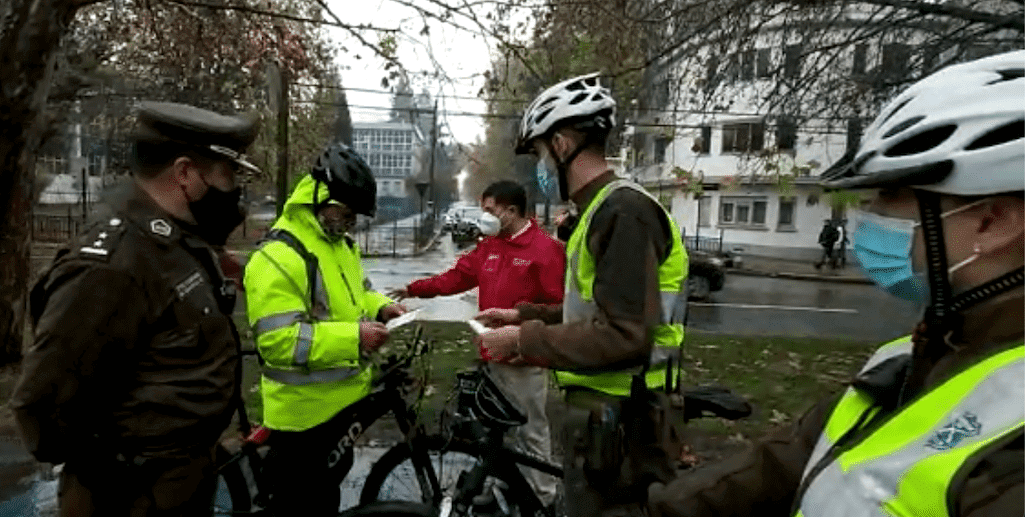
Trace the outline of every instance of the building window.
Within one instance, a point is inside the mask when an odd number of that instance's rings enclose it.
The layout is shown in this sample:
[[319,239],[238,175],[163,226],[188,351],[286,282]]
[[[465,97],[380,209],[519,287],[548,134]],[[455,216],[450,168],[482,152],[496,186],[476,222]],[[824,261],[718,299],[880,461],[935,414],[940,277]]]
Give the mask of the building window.
[[795,230],[794,221],[796,206],[795,198],[791,197],[779,197],[779,208],[777,230]]
[[765,224],[767,201],[766,197],[755,197],[722,197],[721,202],[721,208],[720,225],[744,227],[763,228]]
[[846,152],[853,153],[857,150],[863,130],[861,119],[857,118],[851,118],[847,120]]
[[711,225],[710,221],[711,217],[711,196],[701,196],[698,201],[698,227],[710,227]]
[[764,144],[764,123],[760,122],[747,123],[727,124],[723,126],[722,152],[744,152],[757,151],[762,149]]
[[665,160],[665,156],[668,143],[668,139],[662,136],[659,136],[654,139],[653,163],[663,163]]
[[852,75],[857,76],[865,75],[866,69],[867,55],[868,45],[864,43],[856,44],[853,55]]
[[777,129],[777,148],[780,150],[791,150],[795,149],[797,133],[797,128],[796,123],[793,117],[784,116],[779,119]]
[[785,47],[784,54],[784,77],[789,78],[796,78],[800,75],[800,71],[802,62],[802,45],[789,45]]
[[705,80],[708,90],[714,89],[717,85],[719,80],[718,65],[719,67],[719,59],[717,55],[710,56],[706,64],[706,75]]
[[771,49],[766,48],[757,50],[757,58],[755,74],[757,78],[771,78]]
[[884,45],[882,55],[881,73],[882,77],[889,79],[899,79],[906,76],[910,52],[910,47],[902,43],[894,43]]
[[698,154],[706,155],[710,153],[711,143],[711,126],[701,126],[699,129],[700,135],[696,137],[692,146],[692,151]]
[[754,79],[755,63],[754,64],[756,53],[753,49],[739,53],[737,56],[739,69],[738,68],[739,80],[744,81],[750,81]]
[[721,201],[721,205],[720,224],[726,225],[727,224],[734,224],[734,213],[735,203],[724,198]]

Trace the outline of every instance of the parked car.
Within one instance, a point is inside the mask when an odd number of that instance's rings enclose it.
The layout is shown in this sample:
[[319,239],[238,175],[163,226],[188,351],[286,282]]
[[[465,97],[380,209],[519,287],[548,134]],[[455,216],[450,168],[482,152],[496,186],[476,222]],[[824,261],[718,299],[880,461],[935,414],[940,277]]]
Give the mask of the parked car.
[[483,212],[479,207],[466,207],[458,212],[458,218],[450,227],[454,240],[461,242],[471,241],[475,240],[482,235],[480,226],[480,222]]
[[689,257],[688,288],[688,298],[694,300],[707,300],[713,292],[719,291],[723,288],[725,281],[725,275],[726,259],[706,252],[693,250],[688,252]]
[[483,211],[477,205],[457,205],[448,209],[442,218],[443,230],[453,230],[462,221],[469,219],[478,220]]

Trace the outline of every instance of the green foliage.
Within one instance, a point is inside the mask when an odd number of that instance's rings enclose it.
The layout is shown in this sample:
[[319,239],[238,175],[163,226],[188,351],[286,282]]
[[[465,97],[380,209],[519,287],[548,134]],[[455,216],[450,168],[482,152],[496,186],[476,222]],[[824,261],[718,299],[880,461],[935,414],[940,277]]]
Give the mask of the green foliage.
[[848,208],[860,208],[861,204],[861,193],[854,191],[837,190],[829,192],[830,206],[837,209]]

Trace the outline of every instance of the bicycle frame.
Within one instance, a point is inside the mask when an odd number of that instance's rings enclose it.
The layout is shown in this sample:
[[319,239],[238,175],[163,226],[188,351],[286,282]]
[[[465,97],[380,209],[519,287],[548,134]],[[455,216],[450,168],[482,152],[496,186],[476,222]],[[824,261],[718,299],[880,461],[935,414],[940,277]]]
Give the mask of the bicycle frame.
[[[427,349],[427,342],[421,346],[422,328],[418,328],[414,337],[410,355],[400,359],[392,357],[389,367],[380,373],[373,383],[374,387],[370,394],[345,408],[329,420],[327,424],[334,424],[343,429],[336,444],[325,454],[329,468],[344,468],[345,472],[339,472],[339,478],[345,478],[350,472],[352,461],[343,464],[342,460],[349,456],[357,441],[372,424],[391,412],[406,441],[414,451],[423,449],[417,445],[424,433],[413,407],[406,402],[407,387],[411,378],[407,372],[412,359]],[[256,432],[264,428],[254,429],[249,422],[244,405],[240,400],[238,410],[243,438],[240,450],[232,453],[222,446],[227,458],[218,462],[217,472],[228,478],[227,468],[238,463],[238,474],[231,474],[241,477],[247,488],[249,499],[259,507],[266,508],[269,491],[262,473],[263,455],[261,451],[267,438],[267,432],[258,438]],[[430,486],[435,494],[440,492],[440,484],[430,465],[428,454],[415,454],[414,463],[421,486]],[[243,466],[243,459],[247,460],[249,467],[248,477]],[[256,355],[255,351],[243,351],[243,355]],[[253,514],[257,512],[245,512],[241,514]],[[317,451],[312,454],[319,454],[325,451]]]

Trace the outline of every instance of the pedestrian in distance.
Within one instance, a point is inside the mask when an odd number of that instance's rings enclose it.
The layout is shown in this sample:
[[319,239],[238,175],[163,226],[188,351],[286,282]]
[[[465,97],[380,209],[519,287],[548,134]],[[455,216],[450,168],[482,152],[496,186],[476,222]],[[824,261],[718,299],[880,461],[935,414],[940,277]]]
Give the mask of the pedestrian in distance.
[[863,270],[887,293],[926,306],[921,322],[910,335],[881,346],[839,395],[823,399],[788,428],[769,436],[738,456],[679,477],[671,483],[653,485],[649,491],[650,515],[686,517],[741,515],[948,517],[1025,515],[1025,352],[1023,327],[1025,267],[1025,51],[1015,51],[945,68],[915,83],[884,106],[854,152],[822,174],[824,188],[860,190],[867,209],[853,213],[853,250]]
[[839,238],[839,234],[836,223],[831,219],[826,219],[818,237],[818,243],[823,249],[823,253],[819,260],[815,262],[814,266],[817,271],[823,266],[829,264],[831,268],[835,268],[834,259],[834,246]]
[[837,239],[833,246],[831,265],[832,270],[845,268],[846,264],[846,252],[849,241],[846,229],[847,219],[840,219],[836,221]]
[[339,412],[370,393],[374,365],[366,357],[385,343],[390,335],[384,323],[405,312],[405,308],[385,296],[368,289],[357,244],[350,234],[358,214],[373,216],[376,208],[376,183],[367,162],[345,144],[331,144],[317,160],[309,174],[300,179],[265,240],[246,265],[244,281],[249,319],[263,364],[260,387],[264,414],[263,426],[272,430],[268,442],[271,448],[263,468],[271,482],[271,509],[278,515],[336,516],[340,505],[340,486],[353,461],[352,443],[340,444],[337,437],[349,435],[349,423]]
[[222,272],[218,250],[244,218],[240,185],[246,176],[260,171],[242,154],[257,135],[256,118],[228,116],[181,104],[142,101],[138,110],[138,125],[132,137],[133,189],[129,199],[108,218],[95,224],[65,247],[31,290],[29,308],[34,331],[11,402],[24,443],[38,460],[63,465],[58,498],[61,516],[188,516],[209,514],[216,483],[214,449],[237,407],[238,335],[231,317],[235,304],[235,284]]
[[[484,212],[480,222],[485,236],[472,251],[463,255],[451,269],[433,277],[417,280],[390,294],[400,299],[408,297],[426,298],[461,293],[477,287],[479,310],[497,309],[511,309],[522,303],[555,304],[562,302],[565,262],[565,248],[526,216],[526,192],[523,186],[511,181],[499,181],[488,186],[482,194],[481,205]],[[528,419],[526,424],[515,429],[516,437],[522,449],[542,459],[551,460],[550,429],[546,411],[549,370],[538,366],[524,365],[492,364],[490,370],[505,393],[514,398],[526,412]],[[558,483],[556,479],[533,469],[523,470],[539,498],[546,506],[554,501]]]
[[[563,439],[566,507],[570,515],[594,516],[626,507],[636,508],[648,483],[671,476],[670,462],[659,444],[645,441],[647,433],[629,435],[623,439],[636,440],[628,458],[615,460],[621,437],[618,423],[625,399],[636,394],[647,402],[648,389],[665,385],[668,357],[682,344],[687,256],[674,220],[649,193],[632,182],[617,178],[605,158],[606,140],[614,125],[615,101],[595,73],[562,81],[540,94],[526,110],[521,125],[516,151],[537,155],[538,183],[550,200],[573,201],[580,218],[568,241],[563,303],[558,305],[521,304],[514,309],[488,309],[477,318],[494,329],[478,337],[482,352],[497,362],[541,364],[553,369],[560,388],[566,390],[567,413]],[[631,413],[649,413],[628,408]],[[640,461],[643,454],[652,461]]]

